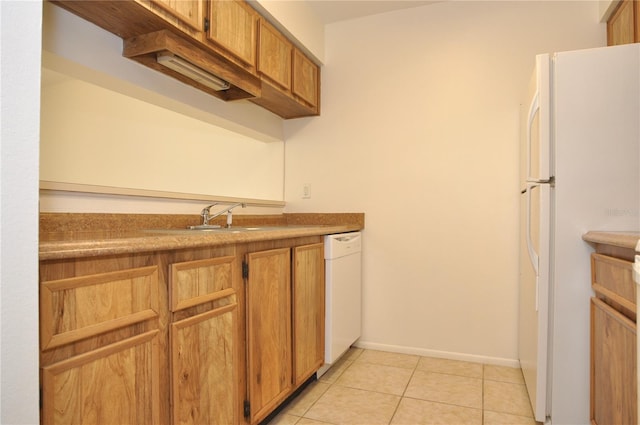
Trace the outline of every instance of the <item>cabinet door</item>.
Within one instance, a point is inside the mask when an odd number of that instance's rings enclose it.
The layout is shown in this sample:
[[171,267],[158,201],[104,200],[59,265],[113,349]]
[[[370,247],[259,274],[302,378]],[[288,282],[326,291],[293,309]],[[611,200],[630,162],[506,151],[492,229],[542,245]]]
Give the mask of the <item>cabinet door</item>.
[[210,9],[209,13],[210,25],[207,35],[209,39],[229,52],[244,64],[249,66],[255,73],[256,61],[257,27],[258,19],[258,13],[245,2],[241,0],[225,0],[223,1],[210,1]]
[[612,424],[637,424],[637,371],[636,324],[599,299],[592,297],[591,304],[591,413],[592,423],[601,425]]
[[637,2],[633,0],[622,0],[618,7],[609,19],[607,23],[607,37],[608,45],[616,45],[634,43],[637,39],[638,35],[634,34],[636,25],[635,21],[636,15]]
[[239,406],[238,402],[237,301],[233,285],[234,255],[215,258],[170,264],[170,307],[174,315],[170,330],[173,424],[216,424],[225,425],[238,423]]
[[236,414],[238,407],[236,398],[238,381],[235,336],[237,324],[237,306],[234,295],[227,305],[171,324],[172,374],[173,424],[217,424],[224,425],[239,423]]
[[324,344],[325,304],[324,244],[320,243],[294,248],[293,291],[293,325],[294,385],[300,384],[310,377],[324,362]]
[[159,6],[163,11],[185,23],[195,30],[200,31],[204,31],[204,0],[151,0],[152,4]]
[[160,399],[159,381],[158,340],[159,330],[154,330],[44,367],[42,371],[43,389],[43,407],[42,420],[45,425],[54,424],[153,424],[160,423],[159,409]]
[[247,314],[248,378],[249,399],[251,407],[251,422],[255,423],[261,420],[277,406],[289,393],[292,387],[291,324],[290,251],[289,247],[247,254],[248,271],[246,308]]
[[319,67],[309,59],[301,52],[297,49],[294,49],[293,58],[293,73],[292,90],[293,94],[297,96],[314,107],[318,105],[319,77]]
[[290,92],[291,88],[292,52],[293,46],[279,31],[264,20],[260,18],[260,25],[258,47],[258,70],[262,75],[285,91]]

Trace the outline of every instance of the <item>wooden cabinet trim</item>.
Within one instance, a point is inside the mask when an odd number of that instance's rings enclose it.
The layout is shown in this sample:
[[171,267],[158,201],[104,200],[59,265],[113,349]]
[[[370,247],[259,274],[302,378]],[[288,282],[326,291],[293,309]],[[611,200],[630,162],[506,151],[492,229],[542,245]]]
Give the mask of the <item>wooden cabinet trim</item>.
[[[138,268],[41,282],[40,290],[40,303],[41,345],[42,349],[46,350],[74,342],[133,324],[159,317],[159,303],[158,296],[159,286],[157,265]],[[92,317],[95,323],[85,323],[88,319],[83,317],[82,312],[78,312],[78,308],[75,304],[83,301],[63,295],[65,291],[80,290],[103,284],[110,284],[114,286],[130,285],[132,292],[134,286],[147,285],[148,301],[146,308],[134,312],[134,306],[130,305],[130,311],[126,312],[118,311],[111,311],[111,318]],[[58,298],[57,293],[62,293]],[[141,302],[146,300],[137,300]]]

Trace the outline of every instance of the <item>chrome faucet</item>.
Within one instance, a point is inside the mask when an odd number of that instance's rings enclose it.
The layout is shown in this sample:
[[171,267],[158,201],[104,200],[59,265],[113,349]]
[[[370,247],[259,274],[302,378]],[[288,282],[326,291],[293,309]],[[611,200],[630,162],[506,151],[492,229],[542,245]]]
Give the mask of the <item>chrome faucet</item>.
[[203,208],[200,214],[203,218],[203,222],[202,226],[210,226],[209,221],[227,212],[227,223],[226,227],[231,227],[232,221],[232,209],[239,206],[243,208],[247,207],[245,203],[237,203],[233,204],[214,214],[210,214],[210,208],[214,206],[218,205],[218,203],[214,203],[204,208]]

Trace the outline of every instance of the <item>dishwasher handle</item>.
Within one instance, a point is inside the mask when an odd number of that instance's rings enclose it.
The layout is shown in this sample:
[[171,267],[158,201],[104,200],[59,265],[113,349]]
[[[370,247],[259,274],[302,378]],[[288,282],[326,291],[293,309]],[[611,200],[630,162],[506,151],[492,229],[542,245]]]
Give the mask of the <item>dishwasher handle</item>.
[[352,232],[350,233],[329,235],[325,236],[325,259],[334,259],[361,252],[361,232]]

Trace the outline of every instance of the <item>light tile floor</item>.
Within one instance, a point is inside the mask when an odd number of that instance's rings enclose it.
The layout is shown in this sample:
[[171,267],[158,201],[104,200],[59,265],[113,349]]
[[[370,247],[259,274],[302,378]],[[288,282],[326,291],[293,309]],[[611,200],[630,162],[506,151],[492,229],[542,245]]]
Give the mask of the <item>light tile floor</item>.
[[310,424],[361,425],[391,424],[420,425],[435,424],[446,425],[535,425],[523,378],[520,369],[451,360],[352,348],[322,377],[308,386],[299,396],[293,399],[268,425]]

